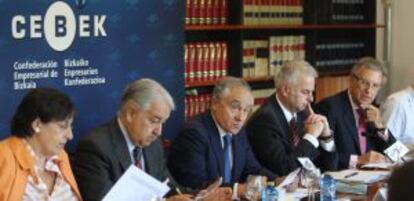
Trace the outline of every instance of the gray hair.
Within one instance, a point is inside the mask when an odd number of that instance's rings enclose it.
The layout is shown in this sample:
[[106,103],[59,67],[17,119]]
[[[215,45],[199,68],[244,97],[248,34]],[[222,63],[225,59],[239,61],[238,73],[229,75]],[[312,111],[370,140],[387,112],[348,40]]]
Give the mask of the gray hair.
[[353,75],[357,75],[356,74],[359,70],[364,68],[367,69],[379,72],[385,77],[387,76],[387,72],[382,63],[378,60],[372,57],[364,57],[358,60],[358,61],[353,67],[351,71],[352,76]]
[[251,93],[251,88],[248,83],[244,80],[240,78],[232,77],[228,76],[230,77],[227,77],[223,78],[216,83],[213,90],[212,97],[213,100],[218,100],[227,90],[227,89],[235,87],[242,87],[244,88]]
[[151,79],[143,78],[145,79],[140,79],[133,82],[128,85],[125,89],[122,96],[121,101],[121,113],[124,108],[127,102],[132,101],[142,108],[147,109],[150,105],[152,103],[157,100],[163,100],[167,104],[168,104],[171,110],[175,110],[175,104],[173,99],[166,89],[162,85],[155,81]]
[[300,74],[301,75],[308,75],[313,77],[315,78],[319,77],[317,72],[309,63],[304,60],[295,60],[291,61],[285,62],[279,71],[275,76],[274,80],[275,88],[278,89],[286,82],[290,84],[294,84],[298,82]]

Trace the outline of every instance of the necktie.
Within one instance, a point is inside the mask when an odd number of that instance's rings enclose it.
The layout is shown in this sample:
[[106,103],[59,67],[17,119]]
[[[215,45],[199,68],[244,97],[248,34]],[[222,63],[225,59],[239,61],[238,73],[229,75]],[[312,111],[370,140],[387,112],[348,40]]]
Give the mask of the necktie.
[[292,142],[295,147],[297,146],[300,140],[298,132],[297,122],[295,117],[294,117],[290,120],[289,125],[292,136]]
[[366,128],[367,124],[366,119],[366,113],[363,108],[359,108],[358,107],[357,112],[359,116],[358,123],[358,134],[361,153],[362,154],[366,153],[366,149],[367,145],[365,133],[366,133]]
[[224,173],[223,180],[224,178],[224,183],[231,183],[231,157],[232,137],[230,134],[226,134],[228,135],[223,136],[224,142]]
[[135,147],[133,151],[134,163],[138,168],[142,169],[141,161],[142,155],[142,149],[138,147]]

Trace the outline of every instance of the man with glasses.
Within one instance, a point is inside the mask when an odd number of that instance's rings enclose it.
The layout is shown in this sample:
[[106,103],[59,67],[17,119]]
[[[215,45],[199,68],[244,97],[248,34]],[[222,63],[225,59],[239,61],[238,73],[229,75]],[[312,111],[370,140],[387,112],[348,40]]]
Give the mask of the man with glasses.
[[[209,111],[200,114],[188,121],[173,143],[167,163],[173,177],[181,184],[195,189],[199,189],[215,181],[217,178],[222,177],[224,185],[232,185],[239,182],[244,182],[249,174],[260,175],[267,176],[269,180],[274,180],[276,176],[269,171],[263,168],[256,160],[252,152],[243,127],[248,115],[252,109],[254,101],[249,85],[242,79],[232,77],[228,77],[218,81],[213,90],[211,106]],[[243,191],[243,185],[240,185],[240,191]]]
[[379,110],[373,103],[380,89],[386,81],[386,73],[381,63],[375,59],[370,57],[360,58],[351,71],[350,84],[348,89],[325,99],[320,102],[317,107],[320,112],[327,116],[330,126],[333,130],[337,151],[339,155],[339,160],[338,169],[353,168],[357,165],[373,162],[384,162],[385,158],[382,152],[396,140],[385,126]]
[[326,117],[314,113],[309,105],[313,100],[313,94],[315,87],[316,70],[306,61],[297,60],[285,63],[275,77],[275,83],[276,93],[271,95],[251,118],[246,125],[249,141],[256,156],[261,164],[278,175],[286,175],[300,167],[297,157],[307,157],[323,170],[336,170],[337,156],[334,150],[335,146],[333,139],[333,135],[329,127]]

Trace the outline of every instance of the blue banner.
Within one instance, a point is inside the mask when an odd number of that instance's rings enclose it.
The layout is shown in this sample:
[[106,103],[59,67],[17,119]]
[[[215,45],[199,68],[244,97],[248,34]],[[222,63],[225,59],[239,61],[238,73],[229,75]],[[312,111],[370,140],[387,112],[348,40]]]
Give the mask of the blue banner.
[[172,138],[183,123],[184,82],[183,77],[183,44],[184,30],[183,25],[184,1],[174,0],[160,0],[154,1],[134,0],[112,1],[86,0],[57,1],[41,0],[32,1],[24,0],[0,0],[0,76],[0,140],[10,135],[9,125],[12,116],[23,95],[31,88],[44,87],[51,87],[56,88],[68,94],[75,104],[77,111],[74,124],[74,138],[69,145],[69,149],[73,148],[77,139],[91,129],[115,117],[118,108],[122,91],[128,83],[140,78],[151,78],[160,82],[172,94],[177,105],[177,110],[172,113],[164,128],[163,138]]

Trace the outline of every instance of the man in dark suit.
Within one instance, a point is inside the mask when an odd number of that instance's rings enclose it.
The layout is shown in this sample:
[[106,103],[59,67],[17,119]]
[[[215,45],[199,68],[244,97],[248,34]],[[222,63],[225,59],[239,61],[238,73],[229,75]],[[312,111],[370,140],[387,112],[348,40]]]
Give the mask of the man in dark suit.
[[[237,78],[229,77],[221,80],[217,83],[213,90],[211,110],[198,115],[187,123],[184,128],[179,134],[173,143],[168,160],[168,166],[173,176],[180,184],[188,186],[192,188],[201,188],[217,179],[222,176],[224,184],[231,185],[237,182],[244,182],[249,174],[260,174],[266,176],[271,180],[275,180],[275,175],[269,171],[264,169],[256,160],[249,145],[243,126],[247,117],[253,106],[253,98],[250,87],[244,80]],[[240,185],[242,190],[243,185]]]
[[358,164],[362,164],[370,162],[382,162],[386,158],[380,153],[391,144],[395,142],[395,138],[391,134],[384,126],[381,116],[380,111],[373,103],[381,87],[386,81],[386,75],[382,64],[374,58],[367,57],[359,60],[352,69],[350,79],[350,85],[348,89],[321,101],[317,106],[318,110],[323,114],[327,116],[329,123],[334,132],[337,151],[339,155],[339,163],[338,168],[342,169],[347,168],[353,168]]
[[312,66],[305,61],[292,61],[284,64],[276,76],[275,81],[276,93],[270,96],[265,102],[252,116],[246,125],[246,129],[248,133],[248,138],[254,153],[260,163],[270,170],[279,175],[286,175],[301,166],[296,159],[299,157],[307,157],[323,170],[335,170],[337,157],[333,140],[333,135],[324,116],[313,113],[310,104],[313,100],[313,94],[317,73]]
[[[172,98],[168,92],[158,83],[149,79],[141,79],[130,84],[125,90],[121,102],[121,107],[117,117],[109,122],[95,129],[79,141],[77,148],[72,158],[72,167],[79,186],[80,191],[85,201],[94,201],[101,200],[132,163],[152,176],[160,181],[164,181],[169,178],[172,187],[176,186],[165,164],[164,159],[163,149],[159,138],[161,134],[163,124],[168,118],[175,106]],[[176,195],[166,199],[168,200],[191,200],[187,195]],[[130,189],[133,191],[138,189]]]

